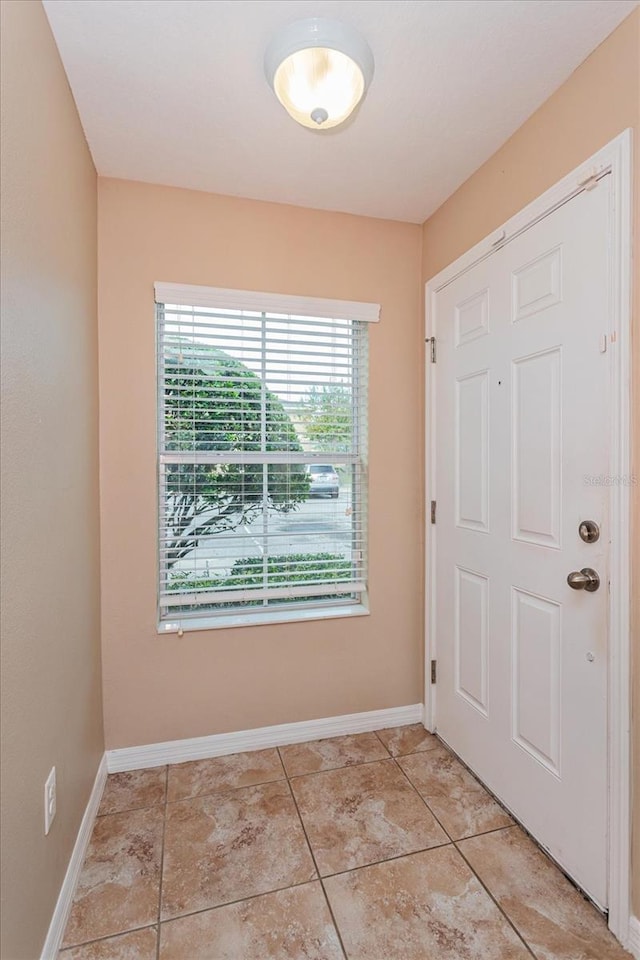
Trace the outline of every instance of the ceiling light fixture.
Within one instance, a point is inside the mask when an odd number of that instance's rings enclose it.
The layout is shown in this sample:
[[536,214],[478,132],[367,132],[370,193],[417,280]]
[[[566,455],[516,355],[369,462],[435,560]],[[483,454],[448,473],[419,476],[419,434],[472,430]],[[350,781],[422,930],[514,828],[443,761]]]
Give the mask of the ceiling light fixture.
[[339,125],[348,118],[361,100],[372,79],[374,71],[373,55],[365,40],[352,28],[342,22],[321,18],[314,18],[290,23],[275,36],[267,48],[265,56],[265,71],[267,79],[281,103],[293,119],[307,128],[325,130]]

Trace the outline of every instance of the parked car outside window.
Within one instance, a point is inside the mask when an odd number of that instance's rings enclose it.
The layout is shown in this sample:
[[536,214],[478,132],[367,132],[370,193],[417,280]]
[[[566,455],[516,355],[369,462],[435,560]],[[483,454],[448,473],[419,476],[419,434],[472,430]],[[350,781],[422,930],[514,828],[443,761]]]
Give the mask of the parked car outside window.
[[309,496],[329,496],[336,499],[339,495],[339,478],[334,466],[323,464],[312,464],[307,468],[310,480],[309,491]]

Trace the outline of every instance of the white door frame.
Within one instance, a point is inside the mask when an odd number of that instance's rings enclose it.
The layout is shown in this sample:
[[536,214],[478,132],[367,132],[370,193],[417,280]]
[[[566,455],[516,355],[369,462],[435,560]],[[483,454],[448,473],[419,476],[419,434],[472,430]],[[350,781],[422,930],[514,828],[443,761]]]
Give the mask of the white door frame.
[[[609,486],[611,523],[608,681],[609,928],[625,946],[629,943],[631,834],[630,813],[631,781],[630,742],[631,705],[630,614],[631,423],[631,277],[632,145],[631,130],[626,130],[546,192],[426,283],[426,339],[437,338],[434,306],[437,292],[528,228],[607,174],[611,176],[611,224],[609,281],[611,373],[611,406],[610,467],[613,480]],[[431,660],[437,659],[435,572],[438,527],[427,522],[425,608],[425,726],[433,732],[436,727],[436,688],[431,682]],[[436,478],[436,390],[437,364],[430,363],[431,344],[426,345],[426,502],[437,501]]]

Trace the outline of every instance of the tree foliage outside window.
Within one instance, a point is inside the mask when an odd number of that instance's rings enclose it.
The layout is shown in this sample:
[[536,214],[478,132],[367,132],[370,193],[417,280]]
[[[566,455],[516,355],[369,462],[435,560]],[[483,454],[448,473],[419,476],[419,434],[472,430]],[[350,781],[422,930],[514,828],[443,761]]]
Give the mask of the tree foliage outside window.
[[[165,447],[168,451],[215,452],[282,451],[301,453],[302,448],[295,429],[279,398],[263,386],[261,379],[238,360],[215,348],[202,348],[203,358],[191,344],[188,361],[168,360],[164,379]],[[198,546],[201,539],[222,531],[230,531],[251,521],[265,509],[280,513],[292,511],[308,498],[309,482],[304,464],[257,464],[236,462],[212,464],[200,463],[167,463],[165,475],[165,537],[166,565],[168,569]]]
[[353,403],[351,392],[343,383],[332,383],[312,387],[304,401],[301,417],[307,437],[315,448],[322,451],[347,452],[351,449],[352,441]]
[[[309,582],[316,583],[326,578],[334,582],[347,581],[352,577],[352,563],[342,555],[325,552],[306,554],[291,554],[269,557],[267,564],[267,580],[271,586]],[[198,577],[188,572],[176,571],[168,587],[170,591],[182,591],[260,588],[265,584],[265,565],[262,557],[249,557],[235,561],[228,575],[205,575]],[[226,603],[220,606],[226,608],[263,605],[261,600],[244,600],[234,604]],[[183,606],[173,608],[177,612],[195,609],[188,603]],[[297,596],[293,602],[299,603],[316,598],[312,597]],[[338,599],[341,595],[328,593],[325,599]],[[279,600],[283,605],[287,600]]]

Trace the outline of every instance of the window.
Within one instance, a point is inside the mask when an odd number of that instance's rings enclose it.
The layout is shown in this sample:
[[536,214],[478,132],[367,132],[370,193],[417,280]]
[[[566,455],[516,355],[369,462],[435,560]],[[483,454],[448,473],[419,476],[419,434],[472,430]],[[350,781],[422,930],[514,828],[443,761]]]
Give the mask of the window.
[[159,505],[159,623],[162,631],[259,622],[366,613],[367,553],[367,414],[368,320],[378,319],[378,306],[156,283],[158,363]]

